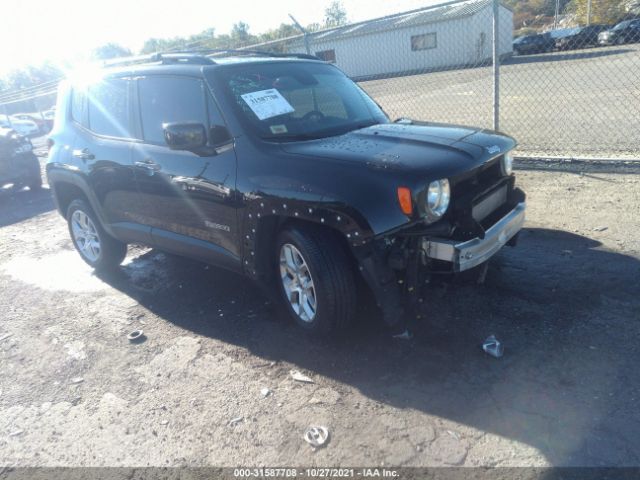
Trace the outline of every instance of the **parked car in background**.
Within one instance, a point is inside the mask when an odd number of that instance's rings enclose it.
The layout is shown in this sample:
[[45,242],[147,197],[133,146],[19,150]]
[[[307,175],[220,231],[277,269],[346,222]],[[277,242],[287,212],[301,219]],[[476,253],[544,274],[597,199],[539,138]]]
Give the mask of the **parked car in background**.
[[605,25],[597,24],[571,29],[559,38],[555,39],[555,47],[559,50],[569,50],[590,47],[598,45],[598,35],[602,32],[610,28],[610,25]]
[[634,19],[632,20],[627,20],[619,23],[611,29],[600,33],[598,37],[598,43],[601,45],[609,45],[640,42],[640,19]]
[[0,127],[0,188],[11,183],[16,188],[20,189],[27,185],[33,191],[40,189],[42,185],[42,179],[41,175],[40,164],[33,152],[33,147],[29,139],[19,134],[13,129]]
[[21,135],[29,137],[36,136],[40,135],[40,130],[36,123],[30,120],[24,120],[17,118],[11,117],[5,116],[0,117],[0,127],[11,128],[13,129]]
[[544,53],[551,52],[555,46],[555,42],[548,33],[543,34],[536,34],[523,36],[514,40],[513,45],[514,52],[518,55],[523,55],[537,53]]
[[13,121],[13,119],[24,120],[29,120],[34,122],[38,127],[41,134],[48,133],[51,129],[53,122],[51,119],[48,119],[39,113],[19,113],[11,116]]

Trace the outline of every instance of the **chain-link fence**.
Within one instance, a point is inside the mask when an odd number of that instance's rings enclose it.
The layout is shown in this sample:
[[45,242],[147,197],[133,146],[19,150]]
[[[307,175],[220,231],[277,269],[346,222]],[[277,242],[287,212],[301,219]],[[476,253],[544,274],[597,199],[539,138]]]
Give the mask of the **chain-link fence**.
[[[249,48],[314,54],[337,65],[358,82],[393,118],[401,117],[492,128],[496,116],[501,130],[513,136],[519,141],[518,154],[524,156],[640,159],[640,10],[637,21],[631,8],[633,2],[609,0],[576,1],[577,8],[573,13],[560,16],[536,16],[526,29],[514,32],[514,11],[509,6],[489,0],[466,0],[400,13],[377,19],[314,32],[253,46]],[[493,68],[494,54],[499,58],[499,68]],[[580,10],[583,2],[590,11]],[[494,53],[494,32],[497,39]]]
[[[538,4],[556,5],[556,15],[538,14],[523,18],[521,9],[509,7],[519,3],[509,0],[456,0],[445,4],[429,6],[376,19],[325,29],[314,26],[309,31],[300,25],[282,30],[290,36],[251,46],[241,42],[243,49],[294,53],[309,53],[336,64],[362,86],[385,110],[391,118],[405,117],[414,119],[500,129],[519,140],[518,154],[522,156],[590,158],[640,158],[640,0],[572,0],[570,13],[561,12],[559,7],[568,3],[564,0],[547,0]],[[0,95],[0,112],[11,113],[29,107],[23,100],[29,98],[36,108],[54,104],[51,85],[29,91]],[[210,47],[197,41],[191,49]]]

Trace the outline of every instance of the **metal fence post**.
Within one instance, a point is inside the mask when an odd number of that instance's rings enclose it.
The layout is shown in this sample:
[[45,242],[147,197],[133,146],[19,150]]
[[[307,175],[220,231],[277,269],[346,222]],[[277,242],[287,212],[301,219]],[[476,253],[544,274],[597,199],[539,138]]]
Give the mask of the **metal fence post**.
[[500,69],[499,35],[499,0],[493,0],[493,130],[499,130],[499,118],[500,114],[499,103],[499,91]]
[[311,54],[311,49],[310,47],[308,31],[292,16],[294,15],[289,14],[290,19],[291,18],[295,25],[301,32],[302,33],[306,51],[307,54]]

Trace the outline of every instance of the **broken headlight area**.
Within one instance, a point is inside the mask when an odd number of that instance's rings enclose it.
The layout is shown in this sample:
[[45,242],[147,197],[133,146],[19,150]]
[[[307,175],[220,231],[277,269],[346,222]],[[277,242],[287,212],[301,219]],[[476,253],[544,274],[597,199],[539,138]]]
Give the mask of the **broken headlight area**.
[[515,246],[518,233],[524,224],[525,194],[514,186],[514,176],[502,178],[488,187],[480,186],[461,194],[461,199],[453,200],[450,209],[441,220],[433,224],[416,223],[380,236],[356,252],[363,275],[373,292],[388,324],[393,325],[407,306],[417,301],[422,291],[432,280],[434,276],[446,277],[469,270],[483,264],[505,245]]

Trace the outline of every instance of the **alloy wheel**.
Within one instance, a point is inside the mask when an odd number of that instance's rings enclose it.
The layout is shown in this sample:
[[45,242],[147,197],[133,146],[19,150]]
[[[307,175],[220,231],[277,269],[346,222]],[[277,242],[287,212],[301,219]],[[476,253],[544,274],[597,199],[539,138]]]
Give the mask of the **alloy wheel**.
[[82,255],[91,262],[96,262],[100,256],[101,246],[99,235],[94,223],[88,215],[80,209],[73,212],[71,219],[71,228],[76,246]]
[[309,323],[313,321],[316,315],[317,305],[317,300],[314,282],[309,268],[306,261],[300,251],[293,245],[289,243],[284,243],[280,250],[280,271],[281,279],[285,294],[293,310],[301,321]]

